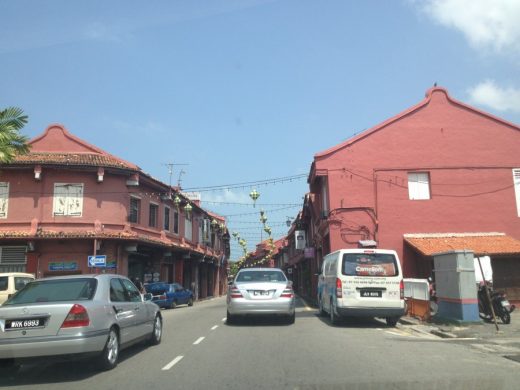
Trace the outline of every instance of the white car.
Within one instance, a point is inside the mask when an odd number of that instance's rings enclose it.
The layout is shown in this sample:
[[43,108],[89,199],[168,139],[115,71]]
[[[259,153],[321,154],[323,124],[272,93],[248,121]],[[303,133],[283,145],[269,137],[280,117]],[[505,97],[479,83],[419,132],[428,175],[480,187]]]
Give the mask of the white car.
[[0,305],[4,303],[7,299],[17,291],[24,287],[27,283],[34,280],[35,278],[33,274],[17,272],[11,272],[7,273],[0,273]]
[[295,322],[295,298],[292,286],[292,282],[288,280],[283,271],[277,268],[248,268],[246,269],[241,269],[237,274],[232,284],[229,286],[227,296],[227,323],[232,324],[240,317],[244,316],[265,315],[269,315],[284,316],[290,324]]

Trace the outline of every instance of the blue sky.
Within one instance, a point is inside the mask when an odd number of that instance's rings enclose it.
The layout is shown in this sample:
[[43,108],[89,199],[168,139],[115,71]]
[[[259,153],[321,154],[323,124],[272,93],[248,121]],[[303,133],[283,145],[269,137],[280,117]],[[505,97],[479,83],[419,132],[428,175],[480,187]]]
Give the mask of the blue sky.
[[[434,83],[447,88],[452,97],[520,125],[520,0],[458,0],[426,1],[267,0],[75,1],[0,0],[0,107],[18,106],[29,115],[29,122],[22,132],[30,137],[38,135],[51,123],[63,123],[72,133],[109,152],[139,165],[144,171],[168,184],[170,178],[167,163],[190,164],[173,168],[172,183],[176,183],[182,168],[182,188],[189,189],[308,174],[313,155],[377,124],[419,102]],[[254,209],[248,195],[252,187],[202,192],[203,207],[229,217],[228,225],[246,238],[251,250],[260,239],[259,209],[265,209],[276,238],[286,233],[286,216],[295,216],[308,188],[304,177],[289,182],[255,186],[261,195]],[[233,242],[233,258],[239,255]]]

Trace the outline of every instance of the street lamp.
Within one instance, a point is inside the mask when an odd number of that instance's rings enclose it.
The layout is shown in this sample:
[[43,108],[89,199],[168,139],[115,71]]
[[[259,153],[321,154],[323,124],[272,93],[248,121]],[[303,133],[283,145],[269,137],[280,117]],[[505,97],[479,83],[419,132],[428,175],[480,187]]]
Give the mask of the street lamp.
[[253,205],[255,208],[256,202],[256,200],[260,197],[260,193],[255,189],[253,189],[250,193],[249,195],[250,197],[253,201]]

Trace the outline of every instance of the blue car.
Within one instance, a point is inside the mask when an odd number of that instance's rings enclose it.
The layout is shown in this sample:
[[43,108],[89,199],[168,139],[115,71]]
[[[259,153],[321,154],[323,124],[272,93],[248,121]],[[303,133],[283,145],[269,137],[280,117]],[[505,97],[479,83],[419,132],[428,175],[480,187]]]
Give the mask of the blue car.
[[184,304],[191,306],[193,305],[193,294],[191,290],[185,289],[182,285],[175,283],[156,282],[144,285],[146,292],[152,294],[152,302],[163,308],[167,308],[174,309],[177,305]]

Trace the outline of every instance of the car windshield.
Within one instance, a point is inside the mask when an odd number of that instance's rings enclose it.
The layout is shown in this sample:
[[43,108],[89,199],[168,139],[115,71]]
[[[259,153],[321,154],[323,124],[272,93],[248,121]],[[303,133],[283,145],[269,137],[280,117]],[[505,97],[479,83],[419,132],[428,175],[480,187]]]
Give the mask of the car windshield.
[[66,279],[44,280],[32,282],[26,285],[23,289],[18,291],[14,296],[4,303],[5,307],[6,305],[27,304],[41,302],[79,301],[88,300],[92,300],[96,290],[98,280],[89,278],[83,279]]
[[254,271],[250,271],[240,272],[237,276],[236,282],[283,282],[288,281],[282,271],[259,270]]
[[8,278],[7,276],[3,276],[1,277],[0,278],[0,291],[6,291],[8,287]]
[[21,290],[25,285],[35,279],[28,277],[15,277],[14,280],[15,286],[15,290]]
[[342,270],[344,275],[351,276],[376,276],[380,277],[387,276],[398,276],[398,270],[395,256],[391,254],[379,253],[357,253],[355,254],[344,254]]
[[151,284],[147,284],[144,286],[147,293],[153,293],[151,294],[157,293],[161,293],[167,291],[169,291],[170,287],[170,285],[166,283],[153,283]]

